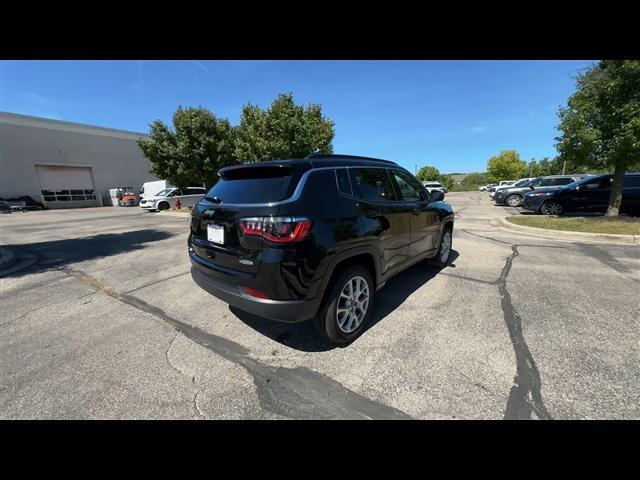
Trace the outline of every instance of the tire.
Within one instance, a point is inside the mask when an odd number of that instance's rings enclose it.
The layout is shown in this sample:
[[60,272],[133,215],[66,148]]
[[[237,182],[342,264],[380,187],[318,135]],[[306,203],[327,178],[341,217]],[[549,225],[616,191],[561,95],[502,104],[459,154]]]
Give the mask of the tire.
[[563,208],[561,204],[555,201],[548,201],[543,204],[540,208],[540,212],[545,215],[549,216],[556,215],[554,216],[562,215],[563,211]]
[[[353,341],[362,334],[372,312],[375,293],[375,287],[369,270],[359,264],[343,271],[334,282],[321,309],[313,320],[316,330],[325,338],[337,344],[347,344]],[[350,304],[356,296],[354,285],[363,289],[366,287],[366,298],[361,294],[358,304],[360,308],[351,309]],[[349,291],[353,292],[353,296],[349,297]],[[362,314],[362,305],[364,305],[364,314]],[[339,313],[338,308],[345,312]]]
[[429,259],[429,264],[430,264],[438,268],[443,268],[448,265],[452,247],[452,228],[447,226],[442,236],[438,250],[435,256]]
[[505,200],[505,204],[511,207],[517,207],[521,206],[522,202],[522,197],[519,196],[521,195],[513,194],[508,196]]
[[171,207],[170,206],[167,202],[160,202],[162,203],[158,204],[158,210],[163,211],[163,210],[167,210]]

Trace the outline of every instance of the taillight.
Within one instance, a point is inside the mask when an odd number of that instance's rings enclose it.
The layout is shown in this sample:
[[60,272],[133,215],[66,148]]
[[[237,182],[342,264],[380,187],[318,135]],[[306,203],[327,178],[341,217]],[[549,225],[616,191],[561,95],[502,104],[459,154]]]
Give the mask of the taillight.
[[255,217],[242,219],[239,223],[241,230],[244,235],[251,235],[260,236],[267,240],[277,243],[285,243],[294,242],[302,240],[308,236],[310,232],[312,224],[311,220],[304,218],[282,217]]

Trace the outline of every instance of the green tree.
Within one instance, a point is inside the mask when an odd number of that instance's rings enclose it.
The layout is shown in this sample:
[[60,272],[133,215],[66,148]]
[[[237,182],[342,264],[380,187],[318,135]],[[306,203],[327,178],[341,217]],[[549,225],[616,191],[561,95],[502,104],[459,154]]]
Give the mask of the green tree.
[[577,165],[598,169],[613,170],[614,177],[606,216],[618,216],[620,207],[625,169],[640,163],[640,60],[603,60],[577,76],[577,89],[569,99],[566,107],[559,109],[560,123],[558,128],[561,133],[556,139],[561,158]]
[[487,165],[487,169],[490,177],[490,181],[498,182],[504,180],[516,180],[525,177],[528,172],[526,162],[520,159],[519,154],[514,150],[503,150],[500,154],[489,159]]
[[295,104],[292,94],[280,94],[272,103],[268,109],[264,110],[255,105],[247,104],[243,107],[240,124],[237,128],[234,152],[236,157],[242,162],[252,162],[276,159],[302,158],[314,153],[332,153],[332,141],[334,137],[334,122],[322,116],[321,106],[316,104],[309,104],[302,106]]
[[488,173],[474,172],[467,175],[462,181],[459,185],[455,186],[455,190],[462,191],[477,190],[479,186],[489,184],[489,178]]
[[233,128],[226,119],[220,119],[203,107],[185,107],[179,106],[173,116],[173,131],[159,119],[150,124],[149,138],[139,140],[138,144],[145,156],[151,163],[151,173],[160,178],[168,180],[177,187],[182,188],[192,185],[203,185],[210,188],[216,181],[218,169],[224,166],[237,163],[233,154],[234,139]]
[[450,191],[453,189],[455,183],[452,174],[443,174],[438,176],[438,181]]
[[438,169],[432,166],[422,166],[418,171],[415,177],[421,181],[437,181],[441,175]]

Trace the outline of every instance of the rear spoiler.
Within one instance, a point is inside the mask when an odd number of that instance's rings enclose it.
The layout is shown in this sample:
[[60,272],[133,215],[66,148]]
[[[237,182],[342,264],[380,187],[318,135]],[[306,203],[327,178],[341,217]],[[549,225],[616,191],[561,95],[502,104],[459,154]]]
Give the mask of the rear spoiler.
[[306,170],[311,167],[311,163],[305,168],[300,168],[300,165],[293,166],[287,162],[270,161],[268,162],[259,162],[235,165],[222,168],[218,172],[218,177],[227,179],[236,178],[254,178],[260,176],[272,176],[276,177],[289,175],[296,170]]

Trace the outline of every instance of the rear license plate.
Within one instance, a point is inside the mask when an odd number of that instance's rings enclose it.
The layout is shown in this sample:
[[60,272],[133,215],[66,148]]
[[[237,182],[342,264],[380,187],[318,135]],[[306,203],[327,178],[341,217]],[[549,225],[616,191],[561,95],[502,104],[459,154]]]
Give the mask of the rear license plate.
[[207,239],[211,242],[220,244],[224,244],[224,227],[218,225],[210,224],[207,227]]

